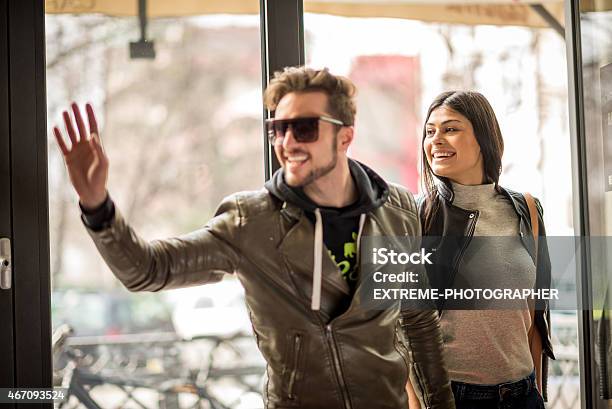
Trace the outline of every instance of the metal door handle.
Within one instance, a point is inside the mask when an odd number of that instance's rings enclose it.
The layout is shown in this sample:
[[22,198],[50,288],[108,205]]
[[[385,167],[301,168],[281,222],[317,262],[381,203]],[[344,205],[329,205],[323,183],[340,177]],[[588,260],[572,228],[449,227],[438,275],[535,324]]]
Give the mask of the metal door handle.
[[12,283],[11,284],[12,273],[11,252],[10,239],[6,238],[0,238],[0,288],[6,290],[11,289]]

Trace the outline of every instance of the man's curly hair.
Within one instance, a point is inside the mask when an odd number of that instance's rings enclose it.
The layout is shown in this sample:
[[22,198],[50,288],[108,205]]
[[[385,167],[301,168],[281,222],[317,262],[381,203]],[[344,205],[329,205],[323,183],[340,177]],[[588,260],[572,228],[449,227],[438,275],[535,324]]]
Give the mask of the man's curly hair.
[[352,81],[345,77],[331,74],[327,68],[317,70],[302,66],[300,67],[287,67],[281,72],[276,72],[273,79],[270,82],[264,93],[264,103],[270,111],[274,111],[280,101],[286,94],[294,92],[298,93],[315,92],[320,91],[325,93],[328,97],[328,109],[330,114],[348,126],[354,125],[356,110],[354,98],[356,94],[356,88]]

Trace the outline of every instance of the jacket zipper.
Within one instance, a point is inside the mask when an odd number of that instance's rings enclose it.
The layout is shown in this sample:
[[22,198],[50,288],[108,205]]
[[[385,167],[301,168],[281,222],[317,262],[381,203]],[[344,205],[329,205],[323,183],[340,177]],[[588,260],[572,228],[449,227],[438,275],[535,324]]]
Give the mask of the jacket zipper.
[[295,397],[293,393],[294,386],[297,375],[299,360],[301,349],[301,335],[297,333],[294,337],[293,369],[290,374],[288,389],[288,395],[289,399],[294,399]]
[[[467,234],[468,238],[465,242],[460,251],[457,258],[457,262],[453,266],[453,271],[451,281],[451,285],[453,284],[459,265],[459,264],[462,259],[463,254],[471,242],[475,229],[476,222],[479,215],[479,211],[475,211],[470,214],[473,216],[469,225],[468,226],[468,230]],[[444,311],[443,304],[442,308],[439,313],[441,318]]]
[[413,365],[415,373],[416,378],[418,383],[418,386],[421,390],[426,409],[427,408],[431,408],[431,404],[430,399],[426,392],[426,388],[423,375],[419,364],[415,362]]
[[342,372],[339,355],[336,343],[333,334],[332,329],[332,325],[328,324],[325,328],[326,328],[326,334],[327,340],[332,352],[334,364],[335,374],[338,381],[340,385],[343,398],[344,404],[345,409],[351,409],[352,407],[348,395],[347,389]]
[[[332,352],[334,367],[336,378],[340,386],[345,409],[353,409],[348,394],[348,392],[342,371],[338,349],[333,334],[333,328],[331,323],[326,325],[325,326],[325,331],[327,342]],[[356,262],[359,267],[360,259],[360,243],[366,216],[362,215],[360,217],[358,234],[356,240]]]
[[476,212],[472,213],[474,216],[469,226],[468,233],[468,239],[460,251],[457,263],[454,267],[454,270],[455,274],[458,268],[458,264],[462,258],[463,254],[471,242],[472,239],[474,234],[475,230],[476,223],[479,216],[479,211],[474,211]]

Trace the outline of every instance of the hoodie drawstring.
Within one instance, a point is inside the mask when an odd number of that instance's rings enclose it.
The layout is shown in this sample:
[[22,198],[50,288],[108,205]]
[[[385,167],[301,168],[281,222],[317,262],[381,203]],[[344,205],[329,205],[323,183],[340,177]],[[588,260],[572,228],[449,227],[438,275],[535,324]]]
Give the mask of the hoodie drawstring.
[[[317,208],[314,212],[316,220],[315,224],[314,245],[314,261],[313,282],[311,304],[311,310],[319,310],[320,306],[322,287],[322,267],[323,245],[323,229],[322,218],[320,210]],[[359,221],[359,228],[356,241],[357,259],[359,259],[359,250],[361,237],[366,218],[366,213],[361,213]]]
[[317,207],[314,212],[316,218],[314,240],[314,261],[313,282],[313,286],[311,304],[311,310],[319,310],[320,306],[322,281],[322,264],[323,242],[323,227],[321,213]]
[[360,215],[359,226],[358,234],[357,236],[356,243],[357,263],[359,263],[360,245],[361,237],[364,225],[365,225],[366,216],[365,212]]

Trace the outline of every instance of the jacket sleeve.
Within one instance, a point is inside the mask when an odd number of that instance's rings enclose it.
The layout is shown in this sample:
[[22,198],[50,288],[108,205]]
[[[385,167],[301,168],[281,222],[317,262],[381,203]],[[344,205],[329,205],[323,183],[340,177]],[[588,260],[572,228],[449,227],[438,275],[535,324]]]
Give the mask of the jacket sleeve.
[[447,371],[443,359],[443,342],[440,327],[439,318],[437,310],[402,310],[400,317],[400,322],[405,341],[407,345],[412,363],[410,370],[410,380],[420,400],[422,409],[446,409],[455,408],[454,400]]
[[[420,401],[422,409],[455,409],[455,403],[447,370],[443,358],[443,341],[438,310],[433,302],[422,300],[416,303],[408,302],[402,302],[400,314],[400,323],[404,340],[409,351],[411,364],[410,371],[410,380]],[[425,289],[430,288],[427,274],[423,265],[414,265],[413,267],[418,274],[418,287]],[[419,219],[417,219],[418,227],[418,238],[415,250],[419,250],[422,245],[420,236],[422,231]]]
[[[536,270],[536,288],[540,289],[545,288],[551,288],[551,265],[549,252],[546,237],[546,232],[543,220],[543,210],[539,200],[535,200],[538,213],[538,220],[539,226],[537,263]],[[543,351],[550,359],[555,359],[551,342],[550,341],[551,335],[549,300],[537,299],[535,307],[534,322],[540,333],[543,343]]]
[[144,241],[127,223],[117,208],[108,226],[97,232],[86,226],[88,232],[101,255],[114,274],[129,291],[155,291],[192,286],[220,281],[225,273],[232,273],[237,267],[239,260],[238,246],[241,217],[236,197],[230,196],[224,200],[218,208],[215,215],[204,228],[178,237],[148,242]]
[[[547,392],[548,380],[548,373],[549,359],[555,359],[554,353],[551,341],[551,321],[549,304],[548,300],[536,300],[534,315],[534,322],[542,340],[542,348],[543,352],[542,361],[542,395],[545,402],[549,401]],[[538,215],[539,231],[538,238],[536,276],[536,288],[551,288],[551,265],[549,252],[546,237],[546,232],[543,219],[543,209],[539,200],[535,199]]]

